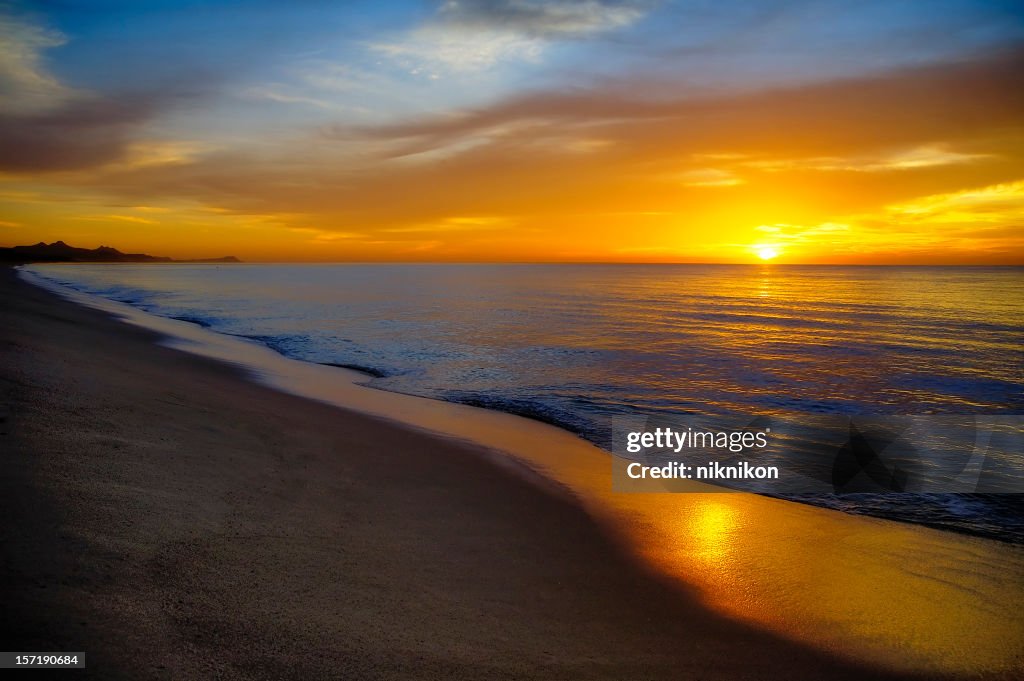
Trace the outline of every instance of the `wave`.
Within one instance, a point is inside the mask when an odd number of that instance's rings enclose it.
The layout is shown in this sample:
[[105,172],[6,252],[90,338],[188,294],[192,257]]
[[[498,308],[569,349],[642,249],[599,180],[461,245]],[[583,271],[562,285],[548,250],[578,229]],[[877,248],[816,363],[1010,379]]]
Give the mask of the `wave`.
[[374,378],[385,378],[393,374],[389,372],[379,368],[352,363],[318,362],[318,364],[353,370],[370,376]]
[[853,514],[876,517],[996,540],[1011,544],[1024,545],[1024,495],[1015,494],[923,493],[903,493],[871,494],[862,493],[841,495],[769,495]]

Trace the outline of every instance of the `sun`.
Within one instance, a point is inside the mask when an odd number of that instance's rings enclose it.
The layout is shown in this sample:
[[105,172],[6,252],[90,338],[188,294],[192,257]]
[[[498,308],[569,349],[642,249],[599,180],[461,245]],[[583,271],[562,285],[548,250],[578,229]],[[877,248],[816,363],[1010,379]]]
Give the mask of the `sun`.
[[779,253],[777,249],[771,246],[759,246],[757,249],[757,254],[759,258],[765,261],[771,260],[777,257]]

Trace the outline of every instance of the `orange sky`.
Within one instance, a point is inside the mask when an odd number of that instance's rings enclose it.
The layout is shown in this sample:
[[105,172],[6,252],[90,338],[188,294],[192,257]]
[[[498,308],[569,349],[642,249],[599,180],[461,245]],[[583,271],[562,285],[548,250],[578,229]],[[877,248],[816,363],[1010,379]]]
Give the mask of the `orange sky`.
[[506,88],[474,102],[396,110],[385,116],[337,113],[370,96],[346,90],[322,106],[310,97],[263,90],[242,109],[218,105],[209,93],[172,105],[144,93],[94,91],[61,74],[44,58],[63,38],[27,40],[30,30],[45,29],[14,18],[23,49],[0,53],[0,81],[21,94],[1,107],[0,245],[59,240],[87,248],[100,245],[183,258],[233,254],[247,261],[374,261],[378,260],[503,261],[757,262],[762,254],[787,263],[1024,263],[1024,51],[1013,46],[861,73],[756,82],[729,88],[691,87],[663,75],[594,79],[584,87]]

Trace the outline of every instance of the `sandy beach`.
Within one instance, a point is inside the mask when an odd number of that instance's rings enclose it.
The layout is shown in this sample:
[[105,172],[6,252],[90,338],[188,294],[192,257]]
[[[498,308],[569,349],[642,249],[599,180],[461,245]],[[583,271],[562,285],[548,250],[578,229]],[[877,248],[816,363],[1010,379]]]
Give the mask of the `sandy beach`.
[[86,650],[90,678],[363,679],[495,678],[580,679],[676,678],[753,679],[887,678],[881,670],[861,668],[712,614],[678,586],[664,583],[618,550],[571,500],[511,475],[472,447],[251,384],[230,367],[153,344],[152,335],[23,283],[7,268],[2,273],[3,508],[4,526],[4,642],[8,650]]

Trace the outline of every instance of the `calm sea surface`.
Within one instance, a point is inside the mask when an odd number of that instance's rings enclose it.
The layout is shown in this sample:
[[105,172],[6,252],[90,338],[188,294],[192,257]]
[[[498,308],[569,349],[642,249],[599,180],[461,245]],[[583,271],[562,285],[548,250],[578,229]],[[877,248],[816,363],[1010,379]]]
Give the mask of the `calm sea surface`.
[[[500,409],[553,422],[605,446],[610,415],[772,415],[776,416],[892,414],[1024,414],[1024,268],[634,265],[181,265],[39,265],[33,271],[74,288],[133,305],[155,314],[193,321],[219,332],[253,338],[293,358],[360,368],[377,376],[369,384],[379,388]],[[1024,495],[934,495],[829,495],[806,499],[811,503],[1024,542]]]

